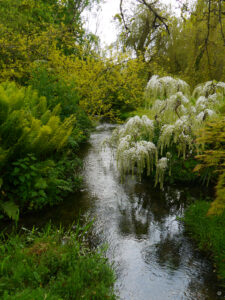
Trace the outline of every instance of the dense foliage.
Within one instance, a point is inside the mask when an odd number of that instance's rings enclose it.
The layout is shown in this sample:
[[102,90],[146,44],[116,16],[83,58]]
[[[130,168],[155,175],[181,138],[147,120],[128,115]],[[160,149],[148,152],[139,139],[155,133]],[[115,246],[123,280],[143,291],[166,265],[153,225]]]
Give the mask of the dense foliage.
[[210,208],[208,213],[209,215],[216,214],[220,214],[224,211],[225,207],[225,117],[223,117],[206,124],[206,127],[200,131],[200,134],[197,141],[204,149],[203,154],[196,156],[202,163],[196,166],[196,170],[200,171],[205,169],[209,169],[212,172],[217,174],[218,178],[216,189],[216,199],[212,204]]
[[77,226],[76,230],[65,231],[61,229],[56,230],[48,226],[42,233],[34,230],[8,237],[1,236],[0,243],[0,297],[5,300],[12,299],[25,300],[32,299],[36,300],[45,299],[53,300],[66,299],[115,299],[112,289],[114,281],[114,275],[107,261],[103,256],[104,251],[100,249],[92,250],[85,244],[84,239],[88,226],[84,229]]
[[51,109],[48,109],[48,104],[45,97],[39,97],[37,93],[30,88],[19,88],[13,83],[5,83],[0,86],[1,95],[0,100],[1,111],[0,122],[0,137],[1,143],[0,152],[1,188],[0,207],[11,217],[16,219],[18,212],[16,206],[21,211],[29,209],[38,209],[48,204],[52,205],[62,200],[66,193],[74,191],[78,187],[81,180],[78,174],[76,175],[80,163],[73,153],[77,148],[77,143],[83,140],[84,133],[78,124],[75,113],[63,118],[60,117],[61,111],[60,103]]

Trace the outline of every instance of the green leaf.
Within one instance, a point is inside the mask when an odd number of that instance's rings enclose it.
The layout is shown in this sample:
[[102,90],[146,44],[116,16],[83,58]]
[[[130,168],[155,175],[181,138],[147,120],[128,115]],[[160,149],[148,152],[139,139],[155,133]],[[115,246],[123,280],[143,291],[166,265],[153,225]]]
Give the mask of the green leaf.
[[2,187],[3,183],[3,179],[1,177],[0,179],[0,189]]
[[38,282],[42,282],[41,281],[39,274],[37,272],[33,272],[33,274],[35,278]]
[[19,207],[12,201],[9,201],[5,202],[0,202],[0,206],[6,215],[10,218],[16,221],[18,220],[19,216]]
[[21,167],[25,169],[27,169],[27,165],[23,164],[20,164]]
[[31,169],[35,171],[38,169],[34,166],[32,165],[31,164],[30,169]]
[[23,184],[25,180],[25,176],[19,176],[19,179]]
[[41,178],[40,178],[36,181],[35,188],[39,189],[43,189],[47,188],[47,183],[45,179]]
[[14,169],[12,174],[14,175],[17,175],[20,171],[21,170],[17,167],[15,168]]
[[38,192],[34,191],[31,192],[31,197],[36,197],[38,194]]

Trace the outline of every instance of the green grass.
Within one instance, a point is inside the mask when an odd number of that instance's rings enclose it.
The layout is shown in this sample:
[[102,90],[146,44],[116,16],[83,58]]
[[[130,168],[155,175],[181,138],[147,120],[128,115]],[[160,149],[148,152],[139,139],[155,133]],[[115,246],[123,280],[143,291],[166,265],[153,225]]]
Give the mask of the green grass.
[[115,280],[113,271],[107,260],[104,256],[104,250],[98,250],[92,251],[83,240],[88,227],[82,229],[78,226],[76,230],[65,231],[53,229],[49,226],[45,231],[40,233],[35,230],[26,232],[25,234],[12,234],[8,237],[2,236],[0,243],[0,299],[6,300],[10,299],[27,300],[49,300],[72,299],[115,299],[113,292],[113,285]]
[[210,206],[210,203],[204,201],[200,201],[191,205],[186,211],[184,220],[186,225],[187,230],[188,230],[197,242],[200,249],[209,251],[212,253],[212,257],[216,267],[219,279],[221,279],[222,285],[225,286],[225,212],[219,216],[207,216],[207,213]]

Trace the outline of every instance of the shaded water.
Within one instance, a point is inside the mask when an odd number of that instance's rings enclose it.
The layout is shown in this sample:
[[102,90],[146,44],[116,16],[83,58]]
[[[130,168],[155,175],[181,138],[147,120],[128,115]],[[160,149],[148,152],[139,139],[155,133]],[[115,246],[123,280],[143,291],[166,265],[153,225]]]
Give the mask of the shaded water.
[[133,300],[209,300],[224,299],[224,291],[220,297],[216,294],[221,291],[216,280],[215,274],[209,261],[196,250],[194,245],[188,237],[184,235],[183,223],[176,219],[183,215],[184,209],[189,202],[200,196],[200,192],[197,188],[183,187],[166,187],[163,192],[155,189],[147,179],[141,183],[129,178],[122,184],[109,148],[102,150],[101,142],[111,134],[111,126],[103,125],[98,127],[96,132],[91,135],[90,145],[84,158],[84,172],[85,188],[83,192],[68,202],[45,214],[45,218],[52,216],[53,222],[61,222],[68,225],[77,218],[78,206],[82,214],[88,214],[91,218],[95,218],[94,229],[94,235],[99,242],[108,244],[107,256],[114,264],[117,276],[116,289],[120,299]]

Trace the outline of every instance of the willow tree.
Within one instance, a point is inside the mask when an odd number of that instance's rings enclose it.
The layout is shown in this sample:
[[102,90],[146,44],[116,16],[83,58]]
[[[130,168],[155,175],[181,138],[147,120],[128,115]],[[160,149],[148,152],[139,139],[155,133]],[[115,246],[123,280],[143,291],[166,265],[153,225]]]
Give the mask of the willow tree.
[[170,30],[169,25],[170,22],[168,14],[166,11],[166,6],[158,1],[153,1],[139,0],[135,1],[133,6],[126,10],[126,1],[120,0],[120,14],[117,14],[115,18],[119,23],[120,32],[118,40],[124,52],[132,50],[134,56],[144,59],[143,60],[146,64],[146,72],[150,78],[152,74],[150,70],[149,66],[156,64],[158,55],[157,54],[157,50],[160,46],[162,39],[164,35],[170,34]]
[[193,86],[201,82],[211,80],[224,81],[225,79],[224,67],[225,63],[225,55],[224,57],[225,43],[224,35],[225,29],[225,8],[224,1],[220,0],[199,0],[191,7],[183,8],[181,17],[174,19],[170,26],[170,36],[164,36],[165,43],[160,46],[158,53],[159,57],[158,62],[168,73],[179,76],[187,81]]

